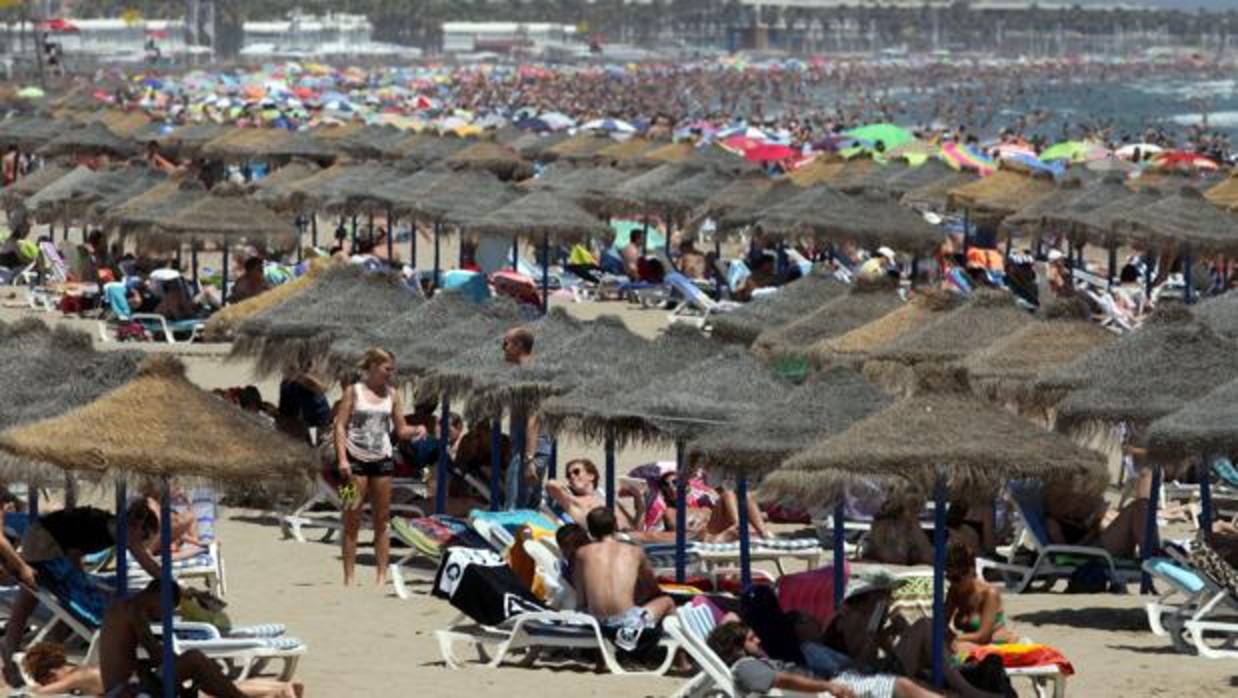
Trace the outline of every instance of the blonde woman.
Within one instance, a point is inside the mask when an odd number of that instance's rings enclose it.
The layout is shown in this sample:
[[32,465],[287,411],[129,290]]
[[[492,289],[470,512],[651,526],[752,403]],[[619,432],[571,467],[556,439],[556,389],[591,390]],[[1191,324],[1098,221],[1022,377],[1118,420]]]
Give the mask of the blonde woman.
[[384,349],[373,348],[367,351],[362,362],[360,380],[344,389],[334,421],[334,443],[340,480],[355,485],[357,496],[344,511],[343,564],[345,586],[353,585],[358,532],[361,522],[361,507],[369,495],[374,532],[374,546],[378,587],[386,585],[389,551],[388,526],[391,496],[391,477],[394,468],[392,434],[400,441],[415,437],[417,429],[406,423],[399,395],[392,383],[395,367],[394,356]]

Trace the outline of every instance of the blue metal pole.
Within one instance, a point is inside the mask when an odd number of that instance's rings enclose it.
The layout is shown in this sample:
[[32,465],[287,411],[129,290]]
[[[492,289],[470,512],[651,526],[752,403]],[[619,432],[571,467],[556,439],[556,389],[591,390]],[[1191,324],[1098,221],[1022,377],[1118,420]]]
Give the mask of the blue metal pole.
[[115,489],[116,519],[115,548],[116,552],[116,567],[115,582],[117,599],[127,597],[128,585],[127,572],[128,560],[127,483],[124,477],[120,476],[116,478]]
[[[1152,479],[1147,508],[1147,518],[1145,524],[1145,539],[1140,551],[1141,561],[1145,562],[1153,556],[1153,552],[1159,548],[1159,541],[1157,521],[1162,475],[1160,465],[1152,465]],[[1150,576],[1145,570],[1141,577],[1141,594],[1154,593],[1154,587]]]
[[845,565],[845,503],[841,498],[835,505],[833,515],[833,529],[832,533],[833,557],[834,607],[836,611],[841,607],[845,593],[846,581],[844,573]]
[[434,240],[434,257],[433,286],[436,293],[440,285],[441,253],[441,225],[436,221],[433,226]]
[[442,407],[440,427],[440,439],[435,488],[435,514],[444,514],[448,490],[447,483],[449,475],[449,457],[448,449],[450,442],[450,398],[445,394],[442,400]]
[[934,560],[933,583],[932,648],[932,679],[934,687],[941,688],[944,684],[944,668],[946,633],[946,622],[944,604],[945,583],[944,574],[946,559],[946,541],[947,537],[946,518],[947,508],[946,483],[944,475],[938,474],[934,489],[935,510],[934,515]]
[[225,239],[223,245],[221,267],[221,305],[226,306],[228,302],[229,257],[227,240]]
[[1211,459],[1205,458],[1201,465],[1201,470],[1199,474],[1199,478],[1201,506],[1201,512],[1199,522],[1199,526],[1206,540],[1211,540],[1211,525],[1213,518],[1213,509],[1211,491]]
[[510,418],[509,427],[513,451],[517,455],[515,465],[518,469],[517,473],[509,475],[509,479],[514,476],[516,480],[515,496],[513,501],[505,501],[505,507],[509,510],[522,508],[526,495],[525,470],[527,466],[526,457],[527,421],[518,417],[524,417],[513,412]]
[[675,446],[675,454],[677,477],[676,506],[675,570],[677,583],[683,583],[686,578],[686,538],[687,516],[687,474],[684,468],[685,459],[683,440],[677,440]]
[[1193,301],[1192,292],[1192,256],[1188,247],[1188,249],[1184,256],[1183,263],[1184,295],[1184,303],[1189,306]]
[[547,477],[551,480],[556,479],[557,475],[558,453],[558,446],[557,439],[553,439],[551,443],[551,449],[547,471]]
[[396,220],[395,212],[390,208],[387,209],[387,230],[386,239],[387,257],[389,266],[393,265],[394,261],[394,243]]
[[1107,284],[1107,289],[1112,290],[1117,276],[1117,246],[1111,244],[1108,251],[1108,261]]
[[318,225],[317,216],[316,212],[310,215],[311,241],[311,247],[318,248]]
[[501,454],[502,434],[501,415],[495,415],[491,425],[491,462],[490,485],[490,511],[500,511],[502,504],[502,480],[501,476],[502,464]]
[[1150,252],[1145,252],[1144,270],[1145,298],[1150,300],[1152,298],[1153,280],[1153,261]]
[[27,483],[27,502],[28,520],[33,521],[39,517],[39,494],[38,487],[33,483]]
[[550,250],[548,233],[544,233],[542,243],[542,262],[543,266],[541,284],[542,290],[541,309],[543,316],[548,312],[549,294],[549,280]]
[[410,266],[416,271],[418,263],[417,248],[417,223],[415,217],[410,223]]
[[715,262],[713,271],[715,275],[716,282],[715,286],[718,297],[722,298],[724,290],[725,282],[724,278],[718,270],[721,265],[721,242],[719,232],[715,230],[714,237],[714,244]]
[[160,501],[160,593],[163,643],[162,672],[163,694],[169,697],[178,695],[175,667],[174,636],[173,620],[175,610],[173,602],[172,530],[172,514],[169,479],[164,477],[161,484]]
[[511,268],[513,272],[518,271],[519,267],[518,265],[519,257],[519,236],[513,236],[512,242],[511,261]]
[[748,482],[746,477],[740,477],[737,484],[737,498],[741,583],[741,588],[747,590],[752,583],[748,505],[749,494],[748,489]]
[[613,512],[616,500],[616,449],[615,438],[612,430],[606,436],[604,445],[605,461],[605,468],[606,506]]

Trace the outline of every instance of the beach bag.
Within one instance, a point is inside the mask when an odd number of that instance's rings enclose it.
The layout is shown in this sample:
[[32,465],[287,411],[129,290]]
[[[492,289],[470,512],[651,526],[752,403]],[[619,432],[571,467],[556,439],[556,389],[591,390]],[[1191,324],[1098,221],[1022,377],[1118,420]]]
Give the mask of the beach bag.
[[968,683],[976,689],[1010,698],[1017,698],[1017,694],[1014,690],[1001,659],[996,655],[989,655],[978,661],[965,664],[959,668],[959,672]]
[[1114,585],[1114,581],[1111,577],[1109,566],[1101,560],[1092,560],[1081,565],[1071,573],[1065,593],[1078,594],[1090,594],[1103,593],[1111,589]]
[[138,322],[131,321],[119,323],[116,327],[116,333],[117,341],[147,341],[147,335],[144,327]]
[[206,623],[216,627],[222,635],[227,635],[233,627],[231,620],[225,611],[226,603],[217,597],[204,591],[189,589],[185,589],[177,612],[185,621]]
[[500,625],[509,619],[522,613],[548,611],[546,607],[523,586],[501,556],[496,551],[453,547],[443,556],[436,574],[431,594],[448,602],[471,619],[483,625]]

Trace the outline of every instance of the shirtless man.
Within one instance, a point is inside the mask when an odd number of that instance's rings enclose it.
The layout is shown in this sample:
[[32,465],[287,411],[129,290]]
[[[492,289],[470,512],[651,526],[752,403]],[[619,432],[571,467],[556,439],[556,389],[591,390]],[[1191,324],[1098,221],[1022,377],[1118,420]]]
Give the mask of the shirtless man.
[[[162,646],[149,627],[161,618],[159,580],[154,580],[139,593],[129,598],[113,602],[106,611],[100,633],[100,668],[105,694],[108,698],[132,698],[144,691],[158,695],[162,694],[161,679],[146,662],[138,662],[138,646],[145,649],[153,664],[160,665],[163,655]],[[177,655],[175,665],[178,684],[191,680],[204,692],[216,698],[245,698],[245,694],[223,675],[218,667],[200,651],[192,650]],[[173,585],[174,606],[180,604],[180,588]]]
[[589,533],[595,542],[577,549],[573,562],[573,580],[579,598],[583,600],[585,610],[600,620],[603,630],[619,649],[631,652],[647,647],[656,639],[658,626],[662,618],[675,609],[671,598],[660,592],[652,566],[639,546],[615,540],[616,520],[610,510],[599,507],[589,512],[586,518]]
[[[554,481],[547,483],[546,488],[548,494],[572,520],[582,526],[587,526],[586,516],[594,509],[605,507],[605,499],[599,492],[600,475],[596,465],[590,460],[581,458],[569,461],[564,468],[568,479],[566,483]],[[632,530],[633,524],[626,513],[620,511],[617,522],[619,530]]]
[[643,230],[633,229],[630,234],[628,243],[621,252],[626,275],[632,280],[635,281],[640,279],[639,266],[639,261],[644,253],[644,242],[645,234]]

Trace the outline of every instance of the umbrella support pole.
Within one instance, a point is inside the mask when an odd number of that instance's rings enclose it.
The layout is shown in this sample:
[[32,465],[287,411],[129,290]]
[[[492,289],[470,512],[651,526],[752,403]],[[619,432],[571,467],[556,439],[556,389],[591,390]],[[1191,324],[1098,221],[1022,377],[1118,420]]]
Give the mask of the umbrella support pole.
[[748,478],[740,476],[737,483],[737,508],[739,535],[740,568],[741,576],[741,589],[746,591],[752,585],[752,577],[750,547],[749,514],[748,510],[749,496]]
[[387,212],[387,224],[386,241],[387,259],[389,267],[393,267],[395,262],[394,255],[394,239],[396,223],[396,218],[393,210],[389,208]]
[[437,293],[440,285],[441,253],[441,226],[439,222],[435,222],[433,227],[434,241],[434,252],[433,283],[434,292]]
[[77,508],[78,489],[76,480],[72,473],[66,472],[64,483],[65,490],[64,509],[69,510]]
[[1004,253],[1004,261],[1008,266],[1011,256],[1012,252],[1013,240],[1013,235],[1008,235],[1005,246]]
[[[1162,482],[1162,470],[1159,464],[1153,464],[1152,469],[1152,479],[1146,514],[1144,543],[1140,547],[1140,556],[1141,562],[1145,562],[1154,556],[1154,551],[1160,549],[1157,522],[1159,498]],[[1141,577],[1141,594],[1155,593],[1151,577],[1145,570]]]
[[[176,269],[179,270],[182,266],[182,246],[178,243],[177,247],[174,260]],[[67,240],[67,233],[66,235],[66,242]]]
[[547,467],[547,473],[546,478],[549,480],[553,480],[557,478],[558,450],[558,443],[557,439],[551,439],[551,449]]
[[490,485],[490,511],[500,511],[502,503],[500,494],[502,486],[501,474],[502,466],[501,457],[502,435],[501,414],[495,416],[491,424]]
[[160,601],[162,625],[162,672],[163,692],[165,696],[178,696],[175,666],[173,615],[175,610],[173,596],[172,529],[172,511],[169,479],[165,476],[161,481],[160,494]]
[[775,272],[780,284],[785,282],[785,274],[787,273],[788,261],[788,257],[786,251],[785,242],[779,240],[775,254]]
[[1077,258],[1075,266],[1078,270],[1086,271],[1086,267],[1084,257],[1084,253],[1086,246],[1086,242],[1080,242],[1076,247],[1076,254]]
[[450,399],[445,395],[442,400],[442,406],[440,426],[440,443],[435,482],[435,513],[440,515],[444,513],[448,491],[447,484],[449,473],[449,459],[448,446],[450,442]]
[[303,261],[303,252],[302,247],[304,232],[304,221],[300,218],[296,219],[294,226],[296,231],[295,252],[295,258],[298,264]]
[[192,280],[196,291],[200,291],[199,276],[199,266],[198,249],[196,241],[191,241],[190,256],[191,254],[191,266]]
[[315,213],[310,216],[311,242],[312,247],[317,248],[318,246],[318,225],[317,214]]
[[666,226],[666,232],[664,240],[664,251],[666,255],[668,264],[675,273],[680,271],[674,260],[672,253],[672,242],[671,244],[672,228],[671,217],[669,212],[665,214]]
[[1193,304],[1192,271],[1193,261],[1191,251],[1188,247],[1184,254],[1183,259],[1184,302],[1187,306]]
[[128,507],[127,482],[124,476],[118,476],[115,481],[116,528],[115,537],[116,563],[115,581],[116,593],[119,598],[126,598],[128,589],[128,539],[128,532],[127,511]]
[[357,254],[358,240],[358,217],[354,214],[351,218],[351,246],[349,252],[353,255]]
[[1154,281],[1153,270],[1153,261],[1149,255],[1149,251],[1145,251],[1144,256],[1144,276],[1145,298],[1151,299]]
[[845,565],[845,504],[841,499],[834,505],[832,538],[833,548],[833,598],[835,612],[841,607],[846,592]]
[[970,208],[964,208],[963,225],[962,253],[965,259],[968,251],[970,236]]
[[518,272],[519,249],[519,236],[515,235],[512,240],[511,257],[511,270],[514,272]]
[[605,438],[604,445],[605,467],[605,486],[606,506],[613,512],[615,508],[616,498],[616,446],[613,430],[609,430]]
[[542,258],[542,270],[541,289],[542,293],[541,304],[541,311],[543,315],[547,314],[549,303],[549,295],[550,253],[549,234],[544,232],[541,246]]
[[675,443],[675,457],[677,478],[676,499],[675,563],[675,578],[677,583],[681,584],[685,582],[686,576],[686,537],[687,515],[687,479],[685,471],[685,443],[678,439]]
[[1117,246],[1110,245],[1108,253],[1107,289],[1112,291],[1117,275]]
[[944,571],[946,560],[947,524],[946,520],[947,504],[946,480],[944,473],[938,473],[934,487],[934,559],[933,582],[932,635],[932,685],[937,688],[944,687],[944,665],[946,645],[946,621],[944,603],[945,580]]
[[415,218],[410,225],[410,265],[415,271],[417,268],[418,261],[417,254],[417,238],[418,232]]
[[723,296],[725,285],[725,280],[719,270],[721,266],[721,240],[717,230],[714,233],[714,254],[715,260],[711,270],[715,276],[715,286],[717,295],[720,300]]
[[223,246],[222,253],[221,272],[222,276],[221,285],[221,306],[226,306],[228,301],[229,262],[227,241],[225,238]]
[[[508,474],[507,480],[509,485],[506,489],[504,505],[507,510],[520,509],[525,499],[526,489],[524,474],[527,467],[526,458],[527,420],[523,422],[518,419],[518,415],[513,411],[509,419],[510,440],[513,452],[517,457],[515,461],[517,472]],[[515,480],[515,487],[510,486],[513,479]]]
[[1211,492],[1211,478],[1212,472],[1211,465],[1214,459],[1209,457],[1203,460],[1198,477],[1200,489],[1200,500],[1201,510],[1198,525],[1206,540],[1211,542],[1211,525],[1213,518],[1213,506]]
[[910,270],[909,287],[913,290],[915,287],[919,269],[919,262],[920,260],[918,255],[913,255],[910,265]]
[[39,517],[39,488],[33,483],[27,483],[27,504],[29,520],[33,521]]
[[367,231],[367,238],[369,246],[374,244],[375,227],[374,224],[374,215],[372,211],[368,212]]
[[643,219],[643,234],[641,254],[642,257],[647,256],[648,248],[649,224],[649,219],[647,215]]

